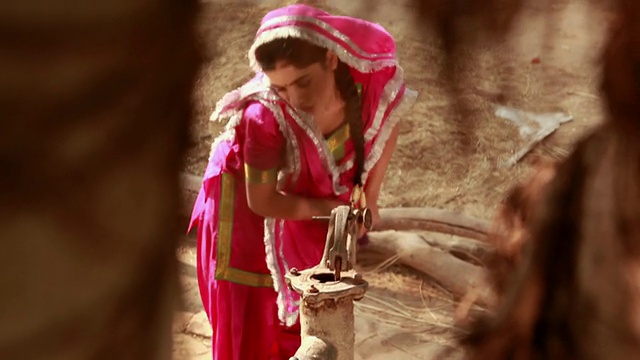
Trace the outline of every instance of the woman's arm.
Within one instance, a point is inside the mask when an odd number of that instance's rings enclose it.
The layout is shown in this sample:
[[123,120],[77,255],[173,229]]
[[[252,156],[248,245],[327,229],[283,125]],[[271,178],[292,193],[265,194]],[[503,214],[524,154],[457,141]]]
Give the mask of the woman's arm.
[[[386,143],[380,158],[376,164],[369,173],[365,187],[366,204],[372,213],[372,229],[374,229],[380,220],[378,201],[381,188],[387,168],[397,144],[398,132],[398,127],[396,126],[392,131],[389,138]],[[359,237],[364,235],[366,231],[364,228],[359,235]]]
[[253,212],[264,217],[269,217],[281,219],[298,220],[310,219],[314,216],[326,216],[330,215],[332,209],[346,203],[336,200],[310,198],[281,193],[276,190],[275,183],[269,183],[263,184],[250,182],[247,178],[246,187],[248,205]]
[[398,135],[398,125],[392,131],[389,138],[386,143],[380,158],[376,164],[369,173],[365,189],[365,193],[368,207],[377,211],[378,207],[377,203],[381,189],[382,183],[387,170],[388,165],[391,159],[396,147]]

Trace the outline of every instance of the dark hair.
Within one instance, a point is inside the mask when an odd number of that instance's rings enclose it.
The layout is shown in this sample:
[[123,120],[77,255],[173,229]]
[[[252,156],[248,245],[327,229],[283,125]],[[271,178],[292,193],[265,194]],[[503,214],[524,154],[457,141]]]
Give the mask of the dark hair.
[[[262,69],[267,71],[275,69],[277,61],[284,61],[298,68],[304,68],[316,63],[324,62],[328,50],[297,38],[284,38],[274,40],[259,46],[255,52],[256,58]],[[362,177],[364,169],[364,134],[361,102],[355,82],[350,72],[349,66],[339,60],[335,75],[336,85],[346,105],[345,116],[350,128],[350,134],[355,150],[355,164],[354,185],[362,185]]]

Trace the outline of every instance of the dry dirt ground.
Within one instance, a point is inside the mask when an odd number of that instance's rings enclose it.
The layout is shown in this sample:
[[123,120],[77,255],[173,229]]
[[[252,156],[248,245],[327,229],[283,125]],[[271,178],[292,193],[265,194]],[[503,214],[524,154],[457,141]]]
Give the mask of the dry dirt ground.
[[[463,54],[466,63],[459,86],[473,113],[462,132],[474,136],[471,149],[463,150],[458,144],[460,129],[455,129],[450,102],[439,76],[442,57],[437,44],[429,35],[414,27],[414,9],[408,1],[330,0],[316,3],[333,13],[360,17],[382,24],[396,38],[400,63],[404,67],[407,85],[420,93],[411,113],[401,120],[399,142],[384,183],[380,207],[426,206],[460,211],[489,220],[505,192],[530,171],[532,162],[536,157],[561,158],[569,151],[576,140],[601,119],[601,103],[598,92],[599,75],[597,62],[608,13],[586,0],[560,0],[545,8],[540,5],[528,5],[506,43],[501,46],[480,46]],[[455,330],[450,317],[456,301],[426,277],[398,265],[380,269],[381,259],[362,259],[362,264],[372,288],[357,308],[357,356],[363,359],[387,358],[430,359],[437,352],[453,345]],[[207,121],[217,101],[226,91],[239,86],[251,76],[246,54],[261,18],[268,10],[294,2],[278,0],[213,1],[204,1],[201,19],[201,39],[207,50],[207,58],[197,86],[193,144],[188,155],[184,171],[202,176],[213,139],[222,127]],[[193,243],[186,242],[178,254],[183,264],[184,304],[176,320],[175,360],[206,359],[210,357],[207,337],[210,331],[202,314],[194,316],[201,308],[195,282]],[[561,111],[573,115],[573,121],[565,124],[512,168],[499,165],[522,146],[523,141],[514,125],[494,115],[496,93],[507,88],[509,105],[531,112]]]

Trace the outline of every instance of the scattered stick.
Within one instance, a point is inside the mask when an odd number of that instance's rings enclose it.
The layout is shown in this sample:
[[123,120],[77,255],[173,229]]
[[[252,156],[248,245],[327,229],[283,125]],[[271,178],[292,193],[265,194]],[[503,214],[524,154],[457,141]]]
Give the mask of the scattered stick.
[[510,167],[514,166],[518,162],[527,154],[539,143],[558,129],[559,125],[557,126],[551,126],[542,128],[536,132],[534,136],[529,139],[522,148],[521,148],[512,156],[502,163],[503,166]]
[[[512,167],[528,153],[539,143],[548,136],[557,130],[562,124],[573,120],[572,115],[558,112],[554,113],[534,113],[521,110],[514,108],[502,106],[498,106],[494,115],[513,122],[520,128],[520,135],[527,138],[525,145],[521,148],[512,156],[506,160],[501,162],[501,166]],[[532,123],[536,123],[538,129],[530,136],[524,134],[530,134],[533,130]]]

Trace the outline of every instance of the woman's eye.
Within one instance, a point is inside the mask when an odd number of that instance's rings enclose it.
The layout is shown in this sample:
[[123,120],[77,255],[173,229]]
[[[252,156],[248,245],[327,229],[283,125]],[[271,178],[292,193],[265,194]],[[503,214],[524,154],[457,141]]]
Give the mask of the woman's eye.
[[311,82],[311,80],[309,79],[305,79],[297,83],[297,86],[300,88],[305,88],[309,86]]

